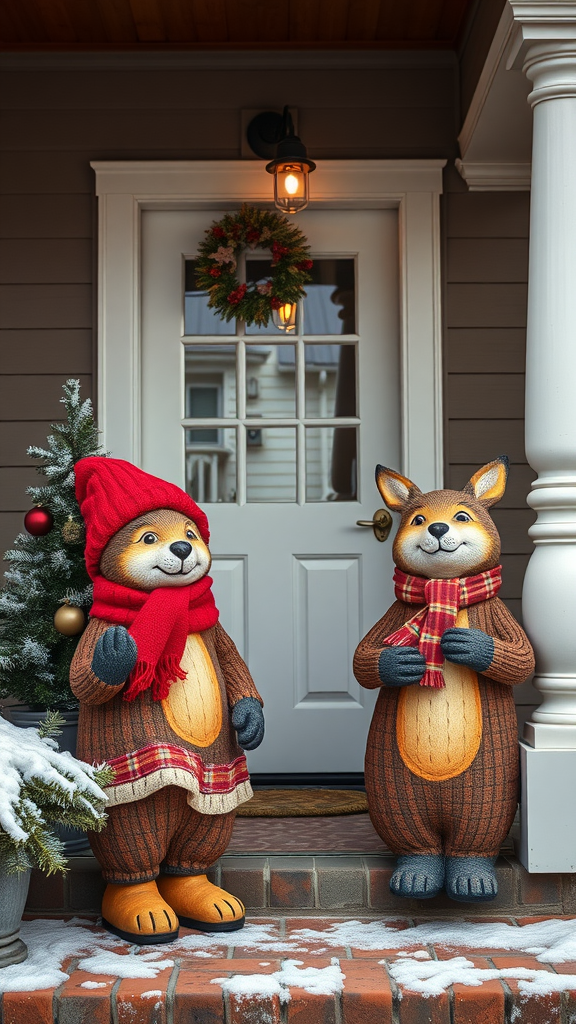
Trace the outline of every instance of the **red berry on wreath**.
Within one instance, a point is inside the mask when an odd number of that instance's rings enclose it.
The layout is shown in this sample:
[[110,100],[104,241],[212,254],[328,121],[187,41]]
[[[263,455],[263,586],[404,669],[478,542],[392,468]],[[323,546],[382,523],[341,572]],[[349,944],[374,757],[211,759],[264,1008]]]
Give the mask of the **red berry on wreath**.
[[260,231],[256,228],[249,228],[246,233],[246,238],[248,243],[251,244],[258,242],[260,238]]
[[210,277],[211,276],[217,278],[221,276],[221,270],[218,268],[214,267],[209,270]]
[[232,305],[236,305],[243,299],[245,294],[246,294],[247,288],[246,284],[242,284],[228,295],[228,302]]
[[273,310],[277,310],[285,304],[276,296],[272,296],[270,302],[271,307]]
[[277,262],[284,256],[289,252],[289,247],[281,244],[274,240],[272,247],[273,261]]
[[26,514],[24,520],[24,525],[27,532],[33,536],[44,536],[49,533],[53,526],[53,518],[51,514],[47,509],[40,507],[35,507]]
[[217,238],[224,238],[226,234],[223,228],[217,225],[212,228],[212,235]]
[[305,271],[310,271],[313,266],[313,261],[309,259],[304,259],[306,260],[301,261],[295,265],[298,270]]

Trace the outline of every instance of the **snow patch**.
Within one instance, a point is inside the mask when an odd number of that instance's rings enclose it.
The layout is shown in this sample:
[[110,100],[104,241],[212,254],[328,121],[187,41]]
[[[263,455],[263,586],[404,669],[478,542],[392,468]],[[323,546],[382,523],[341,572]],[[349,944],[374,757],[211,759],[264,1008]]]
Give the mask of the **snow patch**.
[[103,975],[110,975],[114,977],[135,979],[139,978],[148,979],[155,979],[160,971],[174,966],[174,961],[169,959],[153,963],[150,955],[125,955],[107,951],[102,951],[80,961],[77,969],[91,973]]
[[337,959],[333,958],[331,965],[324,968],[307,967],[301,969],[302,961],[296,960],[285,960],[280,970],[271,974],[237,975],[230,978],[222,978],[212,979],[211,983],[221,985],[223,991],[239,1001],[249,998],[272,998],[276,995],[283,1004],[290,1000],[290,988],[300,988],[311,994],[320,995],[333,995],[342,992],[345,976],[341,970]]
[[[526,996],[541,996],[576,988],[576,975],[560,975],[549,971],[520,968],[489,969],[475,967],[473,963],[464,957],[460,956],[441,961],[416,962],[412,959],[402,958],[388,965],[388,970],[397,984],[406,989],[420,993],[425,997],[438,996],[450,986],[456,983],[476,987],[482,985],[483,981],[513,979],[517,980],[520,993]],[[378,961],[384,965],[386,961]]]
[[28,959],[20,964],[11,965],[0,970],[0,992],[23,991],[34,991],[39,989],[56,987],[68,979],[69,975],[61,969],[65,959],[101,949],[107,945],[118,945],[118,940],[106,934],[93,932],[76,919],[69,921],[41,920],[23,921],[19,934],[28,947]]
[[161,990],[147,990],[141,994],[141,997],[146,999],[157,998],[161,998],[163,994]]
[[576,960],[576,920],[548,919],[519,927],[503,922],[499,923],[469,922],[460,920],[427,922],[417,926],[399,929],[380,921],[364,923],[354,920],[335,923],[325,930],[317,931],[311,928],[297,929],[292,936],[292,942],[318,942],[335,947],[351,947],[361,950],[374,950],[381,949],[404,950],[407,944],[421,948],[430,945],[441,945],[449,949],[491,949],[495,948],[520,951],[531,954],[544,963],[562,963]]
[[81,983],[80,987],[88,989],[94,989],[107,987],[111,982],[97,982],[88,980]]

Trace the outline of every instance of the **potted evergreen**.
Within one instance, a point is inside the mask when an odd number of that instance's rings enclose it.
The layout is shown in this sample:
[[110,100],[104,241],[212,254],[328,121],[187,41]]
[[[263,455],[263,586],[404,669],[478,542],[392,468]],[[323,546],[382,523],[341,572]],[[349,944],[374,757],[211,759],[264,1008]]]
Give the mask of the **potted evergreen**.
[[[38,726],[50,710],[58,710],[63,720],[61,748],[75,755],[78,715],[77,702],[69,687],[69,668],[92,601],[92,590],[84,560],[84,530],[74,488],[74,463],[85,456],[105,455],[100,446],[90,400],[81,401],[79,380],[67,380],[61,401],[66,411],[66,420],[53,425],[45,447],[30,446],[28,456],[42,462],[36,468],[44,478],[42,486],[27,488],[34,505],[23,521],[27,531],[20,534],[4,557],[9,564],[0,598],[0,699],[12,698],[20,703],[3,711],[14,724],[24,727]],[[87,847],[87,839],[79,833],[68,832],[65,851],[71,854]]]
[[100,830],[105,824],[104,808],[107,800],[102,788],[111,782],[114,772],[107,766],[92,767],[77,760],[68,752],[59,752],[57,743],[49,736],[58,733],[62,720],[57,713],[49,712],[40,728],[17,728],[7,721],[0,719],[0,852],[0,968],[26,959],[27,949],[19,937],[19,927],[26,900],[31,867],[36,866],[48,873],[67,870],[63,844],[50,828],[50,824],[67,824],[82,829]]

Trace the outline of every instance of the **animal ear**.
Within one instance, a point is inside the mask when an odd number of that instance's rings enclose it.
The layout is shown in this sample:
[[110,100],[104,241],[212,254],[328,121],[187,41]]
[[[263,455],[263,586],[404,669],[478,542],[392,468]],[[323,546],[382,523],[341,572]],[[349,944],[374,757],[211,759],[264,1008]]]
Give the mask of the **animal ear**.
[[376,469],[376,484],[381,495],[386,504],[391,510],[402,512],[410,496],[421,493],[418,487],[407,478],[388,468],[378,465]]
[[509,466],[508,456],[502,456],[484,466],[474,474],[464,488],[465,492],[471,494],[483,505],[488,508],[500,501],[504,494],[507,481]]

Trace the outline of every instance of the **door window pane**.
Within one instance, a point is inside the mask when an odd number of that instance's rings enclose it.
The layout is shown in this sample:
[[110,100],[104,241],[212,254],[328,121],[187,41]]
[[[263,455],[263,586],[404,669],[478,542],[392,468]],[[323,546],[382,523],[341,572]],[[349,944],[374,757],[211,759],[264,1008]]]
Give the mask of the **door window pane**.
[[305,344],[306,403],[306,417],[311,418],[333,418],[357,415],[356,386],[356,346],[352,344],[343,344],[321,345]]
[[185,414],[187,418],[224,417],[236,417],[236,345],[185,345]]
[[355,427],[306,427],[306,502],[331,501],[350,501],[357,499],[357,439]]
[[314,258],[312,272],[312,282],[305,287],[306,295],[303,301],[303,330],[306,335],[336,335],[356,333],[355,298],[355,261],[351,258]]
[[295,345],[255,345],[249,344],[246,349],[246,402],[247,414],[249,418],[256,415],[273,418],[294,418],[296,413],[295,392]]
[[248,502],[294,502],[296,498],[296,429],[292,427],[265,427],[251,432],[253,437],[247,436],[247,480],[246,493]]
[[[201,505],[216,502],[236,502],[236,428],[219,428],[215,430],[199,430],[186,430],[186,451],[185,455],[186,469],[186,491]],[[211,435],[209,440],[202,436],[207,434]]]
[[[253,285],[260,289],[265,289],[271,292],[271,275],[272,269],[271,260],[262,259],[246,258],[246,282],[248,286]],[[247,335],[277,335],[286,337],[287,332],[276,327],[271,317],[268,324],[264,326],[253,324],[245,327],[245,331]],[[296,333],[298,329],[298,323],[295,329],[292,333]]]
[[221,319],[220,315],[208,306],[208,293],[200,289],[196,279],[195,267],[196,261],[188,258],[185,262],[184,329],[185,336],[226,335],[235,335],[236,331],[235,319],[228,322]]

